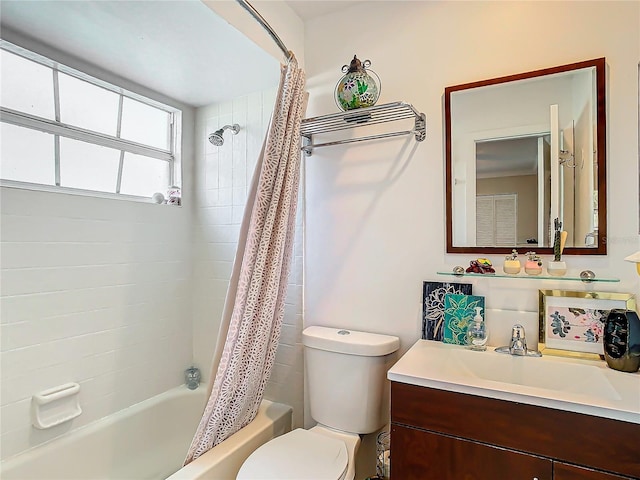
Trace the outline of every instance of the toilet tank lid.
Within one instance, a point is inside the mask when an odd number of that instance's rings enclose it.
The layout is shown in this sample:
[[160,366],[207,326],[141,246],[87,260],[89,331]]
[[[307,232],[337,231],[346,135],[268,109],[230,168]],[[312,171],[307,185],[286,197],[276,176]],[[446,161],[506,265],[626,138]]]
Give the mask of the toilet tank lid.
[[303,345],[307,347],[334,352],[363,356],[383,356],[395,352],[399,347],[399,338],[394,336],[355,331],[353,330],[333,328],[317,326],[312,326],[306,328],[303,332]]

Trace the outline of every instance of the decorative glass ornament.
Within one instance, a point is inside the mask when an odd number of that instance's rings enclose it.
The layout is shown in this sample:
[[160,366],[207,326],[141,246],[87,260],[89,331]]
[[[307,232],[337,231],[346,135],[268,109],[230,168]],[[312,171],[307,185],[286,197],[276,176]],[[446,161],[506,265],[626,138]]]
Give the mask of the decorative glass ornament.
[[[335,100],[339,108],[344,111],[373,106],[377,102],[380,92],[380,79],[376,73],[368,68],[372,63],[368,60],[361,62],[355,54],[350,64],[342,66],[342,71],[346,73],[339,81],[336,86],[335,93]],[[375,80],[370,74],[374,74]]]

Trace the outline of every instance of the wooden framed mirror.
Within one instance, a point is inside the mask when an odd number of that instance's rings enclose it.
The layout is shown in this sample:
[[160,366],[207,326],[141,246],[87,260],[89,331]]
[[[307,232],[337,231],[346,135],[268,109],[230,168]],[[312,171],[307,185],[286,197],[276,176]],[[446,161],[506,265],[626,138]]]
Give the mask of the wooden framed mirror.
[[571,64],[449,87],[445,88],[446,229],[447,253],[478,253],[487,254],[510,253],[514,247],[522,253],[532,250],[540,254],[553,254],[553,219],[559,218],[568,234],[564,255],[607,254],[605,58],[600,58]]

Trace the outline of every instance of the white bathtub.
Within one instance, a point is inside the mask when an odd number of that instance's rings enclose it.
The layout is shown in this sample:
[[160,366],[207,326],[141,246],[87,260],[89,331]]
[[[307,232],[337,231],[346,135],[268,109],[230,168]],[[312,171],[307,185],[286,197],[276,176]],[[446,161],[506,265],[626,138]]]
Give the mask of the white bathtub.
[[4,480],[106,480],[181,479],[211,479],[234,480],[243,461],[258,447],[267,441],[291,430],[292,409],[288,406],[264,400],[254,421],[231,437],[184,468],[180,469],[201,415],[205,400],[206,386],[201,386],[192,392],[185,387],[179,387],[145,401],[4,461],[0,466],[0,477]]

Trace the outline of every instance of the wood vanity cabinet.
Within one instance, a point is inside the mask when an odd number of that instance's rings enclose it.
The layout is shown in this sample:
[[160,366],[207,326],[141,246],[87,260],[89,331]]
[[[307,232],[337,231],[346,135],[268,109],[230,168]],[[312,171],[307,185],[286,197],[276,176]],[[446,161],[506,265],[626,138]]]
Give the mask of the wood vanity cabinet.
[[554,480],[626,480],[627,477],[601,472],[590,469],[579,467],[558,462],[554,462],[553,476]]
[[538,457],[426,431],[393,424],[392,429],[391,461],[392,465],[391,475],[393,480],[425,479],[483,479],[491,480],[517,478],[508,476],[508,472],[518,472],[517,479],[529,479],[548,480],[552,478],[553,465],[551,460]]
[[398,480],[551,480],[615,480],[640,479],[640,425],[616,420],[507,401],[446,391],[396,382],[392,382],[391,407],[391,480]]

